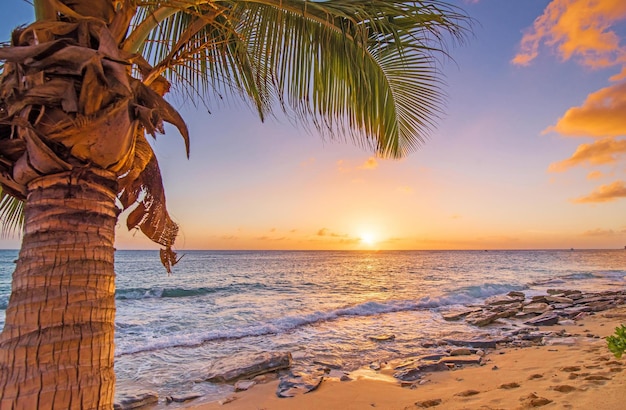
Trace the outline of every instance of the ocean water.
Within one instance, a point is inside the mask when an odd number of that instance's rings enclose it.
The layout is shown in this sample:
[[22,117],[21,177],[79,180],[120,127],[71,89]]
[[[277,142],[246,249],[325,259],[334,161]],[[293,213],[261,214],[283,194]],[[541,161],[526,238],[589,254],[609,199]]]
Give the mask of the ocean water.
[[[626,250],[542,250],[538,251],[416,251],[362,252],[306,251],[187,251],[171,276],[167,276],[155,251],[117,251],[116,256],[117,289],[116,346],[116,368],[118,391],[155,390],[161,397],[173,394],[201,393],[206,401],[223,397],[232,391],[232,386],[202,382],[216,360],[224,359],[234,361],[249,353],[269,351],[290,351],[293,355],[295,368],[306,368],[316,361],[337,362],[346,370],[353,370],[376,360],[385,360],[424,352],[420,344],[453,335],[476,334],[478,330],[461,322],[445,322],[440,314],[512,290],[524,291],[528,295],[544,293],[549,287],[595,291],[623,288],[626,283]],[[18,251],[0,251],[0,328],[4,327],[4,315],[10,292],[10,278]],[[376,343],[367,337],[387,333],[396,335],[394,342]]]

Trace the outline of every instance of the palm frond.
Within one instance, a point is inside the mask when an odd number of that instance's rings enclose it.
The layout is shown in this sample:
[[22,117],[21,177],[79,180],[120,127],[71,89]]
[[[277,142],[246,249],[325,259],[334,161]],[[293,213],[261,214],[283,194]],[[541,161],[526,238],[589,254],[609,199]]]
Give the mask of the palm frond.
[[148,3],[139,18],[144,21],[159,12],[164,17],[149,34],[142,52],[158,74],[165,72],[171,80],[190,85],[203,97],[230,95],[248,96],[262,118],[278,106],[301,122],[310,122],[320,131],[331,138],[343,137],[375,150],[380,156],[399,157],[418,147],[425,139],[441,114],[444,101],[438,58],[447,55],[447,41],[463,41],[471,26],[471,20],[454,6],[440,1],[360,0],[309,1],[299,0],[226,0],[220,1],[180,0]]
[[1,235],[5,237],[21,233],[24,223],[24,202],[10,195],[4,191],[0,189],[0,223],[1,227],[0,229]]

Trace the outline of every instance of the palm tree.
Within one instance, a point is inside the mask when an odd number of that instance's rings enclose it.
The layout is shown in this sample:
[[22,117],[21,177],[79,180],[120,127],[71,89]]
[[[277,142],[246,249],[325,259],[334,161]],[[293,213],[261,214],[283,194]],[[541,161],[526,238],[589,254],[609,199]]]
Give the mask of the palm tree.
[[137,228],[162,247],[161,259],[168,272],[178,259],[172,248],[178,229],[167,213],[158,162],[145,135],[163,133],[164,121],[176,125],[189,152],[189,133],[179,113],[163,98],[172,83],[199,99],[238,95],[251,103],[263,120],[277,108],[299,120],[306,121],[331,137],[338,135],[372,149],[380,156],[400,157],[421,144],[439,114],[442,101],[437,56],[446,54],[446,39],[463,40],[470,27],[470,19],[458,8],[439,1],[353,0],[34,0],[36,22],[14,30],[10,44],[0,48],[0,214],[9,228],[23,227],[22,245],[13,278],[12,292],[0,341],[0,408],[33,409],[38,408],[87,409],[112,407],[115,379],[113,367],[114,299],[114,229],[120,211],[131,208],[127,218],[128,229]]

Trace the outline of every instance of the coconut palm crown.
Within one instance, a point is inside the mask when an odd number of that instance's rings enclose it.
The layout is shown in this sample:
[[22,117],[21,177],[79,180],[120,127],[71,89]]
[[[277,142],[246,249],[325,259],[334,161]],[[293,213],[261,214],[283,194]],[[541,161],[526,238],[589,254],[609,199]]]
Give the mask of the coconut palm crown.
[[422,144],[441,112],[442,96],[437,57],[447,55],[447,40],[463,40],[471,25],[463,11],[441,1],[349,0],[34,0],[36,22],[14,30],[10,43],[0,48],[0,215],[7,229],[23,227],[22,246],[15,270],[5,326],[0,337],[0,408],[111,408],[115,381],[113,369],[114,280],[113,261],[115,224],[120,212],[128,208],[127,227],[140,229],[146,236],[162,246],[161,259],[168,272],[178,259],[172,248],[179,228],[167,213],[159,165],[146,135],[163,134],[165,121],[178,128],[189,156],[189,134],[181,115],[164,98],[171,85],[195,98],[219,101],[225,97],[240,97],[249,102],[263,120],[277,110],[312,126],[330,138],[347,138],[385,157],[399,158]]

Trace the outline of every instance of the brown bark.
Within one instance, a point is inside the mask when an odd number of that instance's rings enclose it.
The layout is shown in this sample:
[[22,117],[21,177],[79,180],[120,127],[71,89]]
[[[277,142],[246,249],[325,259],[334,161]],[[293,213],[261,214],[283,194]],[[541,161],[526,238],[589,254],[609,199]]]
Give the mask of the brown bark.
[[25,230],[21,249],[13,277],[12,292],[6,314],[6,323],[0,338],[0,409],[110,409],[113,405],[115,378],[113,366],[114,348],[115,285],[114,280],[114,233],[118,210],[115,204],[117,181],[113,173],[96,169],[85,168],[37,178],[28,184],[28,195],[25,208]]

